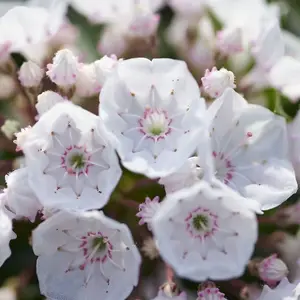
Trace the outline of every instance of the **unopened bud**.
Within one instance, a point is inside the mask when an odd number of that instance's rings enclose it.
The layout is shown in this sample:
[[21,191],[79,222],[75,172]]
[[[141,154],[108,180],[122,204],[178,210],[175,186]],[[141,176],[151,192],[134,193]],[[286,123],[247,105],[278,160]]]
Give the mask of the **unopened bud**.
[[44,75],[44,70],[41,68],[35,63],[31,61],[29,61],[23,63],[19,71],[19,79],[21,83],[24,87],[35,87],[39,86]]
[[213,282],[206,282],[202,284],[199,287],[197,295],[198,296],[196,300],[219,300],[226,300],[225,295],[222,293],[220,291]]
[[234,83],[235,78],[233,73],[223,68],[219,70],[215,67],[210,71],[207,69],[205,73],[205,76],[201,78],[205,92],[213,98],[220,97],[227,88],[235,88],[236,86]]
[[53,63],[47,65],[48,70],[47,73],[52,82],[56,83],[59,87],[69,87],[75,84],[77,79],[78,71],[78,67],[79,65],[77,57],[68,49],[63,49],[58,51],[53,59]]
[[288,269],[285,263],[274,254],[266,258],[259,263],[258,268],[259,277],[269,285],[272,286],[274,285],[280,281],[285,277],[286,277],[288,273]]

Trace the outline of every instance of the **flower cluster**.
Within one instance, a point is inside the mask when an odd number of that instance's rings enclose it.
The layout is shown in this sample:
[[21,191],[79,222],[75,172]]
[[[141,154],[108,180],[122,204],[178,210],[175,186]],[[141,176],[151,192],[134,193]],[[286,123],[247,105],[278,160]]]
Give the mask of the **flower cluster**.
[[[263,0],[255,0],[249,7],[249,1],[217,0],[156,0],[96,1],[60,0],[48,4],[32,0],[24,6],[13,7],[0,18],[0,78],[12,82],[6,97],[17,102],[7,119],[0,115],[1,130],[8,145],[4,150],[16,158],[5,172],[5,187],[0,195],[0,267],[11,256],[10,241],[20,235],[14,225],[28,221],[34,224],[30,231],[30,243],[37,259],[36,270],[41,294],[51,300],[80,300],[84,299],[119,300],[144,298],[155,300],[181,300],[194,299],[199,300],[242,299],[265,300],[300,299],[300,238],[276,229],[300,224],[299,203],[287,206],[283,203],[297,193],[300,176],[299,137],[300,112],[289,115],[283,104],[294,105],[300,99],[300,63],[280,26],[279,6],[266,4]],[[100,24],[103,28],[97,48],[103,57],[86,58],[75,42],[82,33],[66,19],[68,6],[86,17],[91,27]],[[181,60],[159,57],[159,28],[161,16],[158,12],[166,4],[173,10],[174,16],[164,35]],[[142,263],[150,259],[157,267],[159,275],[145,276]],[[188,291],[184,285],[176,284],[180,278],[199,284],[198,290]],[[272,225],[272,233],[267,237],[261,235],[264,225]],[[252,282],[243,281],[245,272],[251,274]],[[15,52],[21,54],[22,62],[15,58]],[[258,97],[265,97],[268,102],[261,102]]]

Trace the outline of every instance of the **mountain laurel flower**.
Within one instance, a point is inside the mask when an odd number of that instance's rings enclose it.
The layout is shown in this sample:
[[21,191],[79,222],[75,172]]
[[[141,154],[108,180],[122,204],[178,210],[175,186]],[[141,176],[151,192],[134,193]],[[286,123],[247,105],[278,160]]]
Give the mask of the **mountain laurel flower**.
[[53,63],[47,65],[48,72],[47,70],[46,74],[50,77],[51,81],[62,87],[67,87],[71,86],[75,84],[77,79],[78,71],[79,64],[78,59],[69,49],[63,49],[58,51],[53,59]]
[[224,68],[218,70],[215,66],[211,71],[207,69],[205,72],[204,77],[201,78],[202,83],[205,91],[210,97],[215,98],[220,97],[227,88],[235,88],[236,86],[234,82],[235,80],[234,74],[230,71],[229,71]]
[[2,209],[0,209],[0,244],[1,248],[0,255],[0,265],[1,267],[6,260],[11,254],[11,251],[9,246],[10,240],[15,238],[16,236],[12,230],[12,222],[10,218],[6,215]]
[[258,265],[258,269],[259,277],[270,286],[274,286],[279,282],[285,277],[286,277],[288,273],[288,269],[285,263],[274,254],[268,257],[261,261]]
[[43,114],[50,110],[53,107],[57,104],[62,102],[67,101],[67,100],[57,93],[52,91],[46,91],[37,96],[37,103],[35,106],[38,113],[38,118]]
[[20,123],[18,121],[10,119],[7,119],[1,127],[2,134],[3,133],[8,139],[12,140],[16,132],[18,132],[20,128]]
[[124,166],[132,171],[143,174],[150,178],[155,178],[167,176],[182,166],[185,160],[195,151],[202,134],[207,130],[207,122],[205,116],[205,102],[200,96],[199,88],[184,62],[170,59],[156,59],[150,60],[143,58],[134,58],[119,63],[115,71],[108,79],[102,89],[100,96],[99,114],[105,125],[113,145],[117,150]]
[[122,172],[115,152],[108,142],[101,122],[97,116],[68,101],[57,104],[41,116],[38,122],[31,128],[25,143],[22,148],[25,154],[29,177],[29,184],[44,206],[49,208],[86,210],[102,208],[108,201],[111,193],[117,184]]
[[242,32],[241,28],[236,27],[230,28],[232,27],[229,27],[217,33],[217,40],[216,45],[221,54],[225,55],[225,56],[234,54],[239,53],[243,51],[243,41]]
[[171,299],[176,300],[187,300],[187,296],[185,292],[181,292],[178,288],[176,284],[172,282],[167,282],[159,288],[159,291],[157,296],[153,299],[151,300],[167,300]]
[[5,204],[8,210],[14,214],[16,219],[23,218],[21,217],[28,218],[32,222],[34,222],[38,211],[42,209],[42,206],[33,191],[30,187],[28,183],[28,171],[26,167],[15,170],[4,177],[8,188],[5,189],[6,199]]
[[159,251],[162,257],[173,269],[181,277],[196,281],[203,281],[207,279],[223,280],[233,278],[242,275],[254,248],[257,237],[257,224],[255,213],[247,206],[239,195],[220,182],[212,184],[203,181],[194,186],[166,196],[152,221],[152,227]]
[[39,86],[44,75],[44,71],[39,65],[34,62],[30,61],[28,61],[23,63],[19,71],[19,79],[21,83],[24,87],[35,87]]
[[163,185],[165,189],[166,193],[172,193],[181,189],[190,187],[201,180],[203,177],[203,170],[200,166],[199,158],[194,156],[195,157],[190,157],[180,169],[168,176],[160,178],[159,183]]
[[296,282],[294,283],[290,283],[286,277],[281,280],[281,281],[278,286],[273,289],[271,289],[268,285],[264,285],[263,289],[261,294],[257,300],[299,300],[300,292],[300,283]]
[[[210,123],[211,152],[206,160],[207,164],[206,168],[211,170],[215,177],[246,198],[251,199],[255,199],[259,204],[262,210],[270,209],[279,205],[297,191],[297,184],[293,168],[289,160],[287,136],[285,119],[258,105],[250,104],[241,96],[232,89],[227,89],[222,96],[213,102],[208,109],[208,116]],[[198,147],[201,152],[203,147]]]
[[138,282],[141,257],[135,245],[130,232],[127,226],[107,217],[100,211],[74,213],[61,211],[41,223],[33,232],[33,250],[38,257],[37,264],[37,273],[42,294],[51,299],[71,299],[75,300],[94,299],[95,295],[103,300],[126,299]]
[[146,197],[145,202],[139,205],[139,212],[135,215],[140,218],[139,225],[147,224],[149,230],[151,230],[151,222],[156,212],[159,210],[161,203],[159,202],[160,198],[157,196],[152,199],[152,200],[148,197]]

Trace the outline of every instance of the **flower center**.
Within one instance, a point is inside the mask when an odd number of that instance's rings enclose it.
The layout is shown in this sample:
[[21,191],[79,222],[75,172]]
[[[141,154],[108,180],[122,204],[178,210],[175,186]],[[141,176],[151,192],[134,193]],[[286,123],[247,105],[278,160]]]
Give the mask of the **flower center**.
[[214,234],[218,229],[218,216],[214,213],[208,209],[203,207],[197,207],[188,214],[188,215],[185,219],[185,223],[186,229],[189,235],[194,238],[205,239],[214,235]]
[[85,165],[85,160],[84,155],[80,153],[76,153],[71,156],[69,161],[71,166],[73,167],[71,168],[77,169],[75,170],[82,169]]
[[166,112],[165,111],[161,111],[157,109],[146,108],[146,109],[143,116],[144,117],[139,120],[139,124],[141,128],[141,132],[146,135],[150,137],[156,138],[160,137],[163,138],[168,134],[170,133],[171,129],[169,126],[171,124],[172,120],[168,118],[168,116]]
[[196,230],[201,231],[206,229],[208,225],[208,217],[202,214],[200,214],[195,216],[194,216],[192,220],[192,222],[193,226]]
[[97,252],[101,252],[105,250],[106,250],[107,246],[107,240],[103,237],[98,237],[94,238],[94,239],[92,243],[93,245],[94,250],[96,248],[98,249]]

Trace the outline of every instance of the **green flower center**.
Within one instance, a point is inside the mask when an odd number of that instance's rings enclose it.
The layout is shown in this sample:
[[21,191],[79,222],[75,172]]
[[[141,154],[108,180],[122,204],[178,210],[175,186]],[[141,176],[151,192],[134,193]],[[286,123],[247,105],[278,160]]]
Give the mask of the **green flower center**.
[[164,128],[161,127],[163,126],[155,125],[151,127],[149,131],[150,131],[150,132],[153,136],[157,136],[161,135],[164,131]]
[[194,217],[193,216],[192,223],[194,228],[199,231],[205,230],[208,226],[208,217],[204,215],[199,214]]
[[78,169],[82,169],[85,165],[84,159],[84,155],[82,154],[75,154],[71,156],[70,161],[70,165],[73,167],[71,168]]
[[107,240],[103,237],[98,237],[93,240],[93,248],[98,248],[98,252],[104,251],[106,249],[107,245]]

